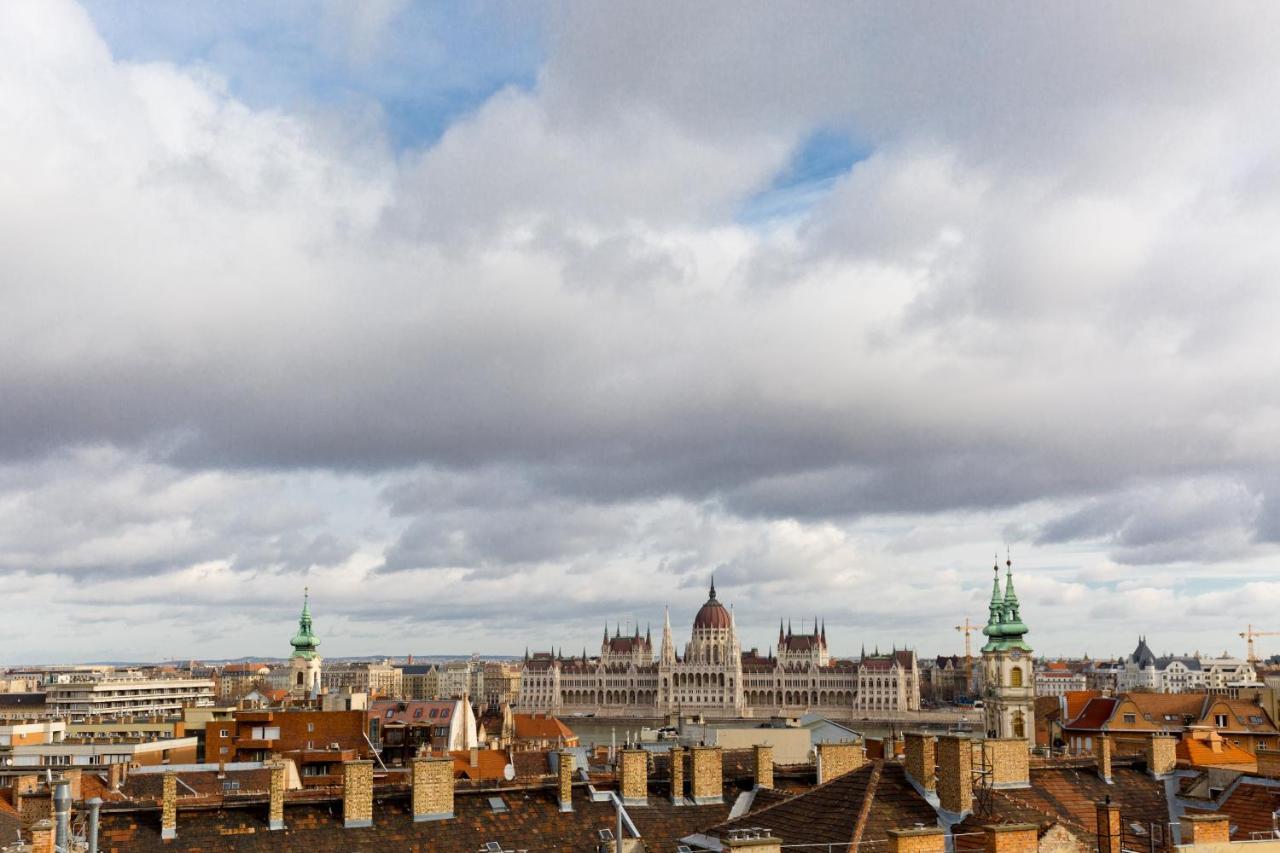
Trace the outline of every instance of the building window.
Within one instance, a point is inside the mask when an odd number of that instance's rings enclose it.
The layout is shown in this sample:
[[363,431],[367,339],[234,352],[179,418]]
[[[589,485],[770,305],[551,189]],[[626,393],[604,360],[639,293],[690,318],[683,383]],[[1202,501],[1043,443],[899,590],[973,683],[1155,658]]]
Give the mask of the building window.
[[1123,715],[1123,721],[1127,724],[1136,724],[1136,714],[1132,713],[1127,713]]
[[1228,725],[1227,714],[1217,714],[1214,718],[1216,726],[1221,727],[1225,727]]
[[1010,685],[1013,687],[1021,687],[1023,684],[1023,677],[1021,667],[1014,667],[1010,672]]

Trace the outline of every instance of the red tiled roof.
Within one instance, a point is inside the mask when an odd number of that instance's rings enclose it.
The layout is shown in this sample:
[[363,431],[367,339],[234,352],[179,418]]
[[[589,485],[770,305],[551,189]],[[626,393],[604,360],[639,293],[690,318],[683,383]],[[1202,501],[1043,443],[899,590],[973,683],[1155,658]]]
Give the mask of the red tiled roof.
[[1091,690],[1083,691],[1069,691],[1064,694],[1066,707],[1065,720],[1074,720],[1081,712],[1086,704],[1092,699],[1103,697],[1101,691]]
[[1114,698],[1101,697],[1091,699],[1085,704],[1079,715],[1065,724],[1064,728],[1091,730],[1100,730],[1113,714],[1118,701]]
[[543,714],[514,714],[515,738],[523,740],[539,739],[548,740],[562,740],[566,746],[576,745],[578,739],[575,733],[560,720],[556,717]]

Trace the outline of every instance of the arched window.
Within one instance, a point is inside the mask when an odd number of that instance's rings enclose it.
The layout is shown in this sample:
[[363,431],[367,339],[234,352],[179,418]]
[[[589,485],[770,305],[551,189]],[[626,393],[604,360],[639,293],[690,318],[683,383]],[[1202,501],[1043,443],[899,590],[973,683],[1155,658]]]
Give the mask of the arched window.
[[1013,687],[1021,687],[1023,684],[1023,680],[1022,669],[1019,667],[1014,667],[1010,672],[1010,685]]
[[297,686],[303,686],[304,682],[304,673],[300,671],[297,674],[296,682]]
[[1013,733],[1014,737],[1021,738],[1025,738],[1025,728],[1023,714],[1019,712],[1013,716]]

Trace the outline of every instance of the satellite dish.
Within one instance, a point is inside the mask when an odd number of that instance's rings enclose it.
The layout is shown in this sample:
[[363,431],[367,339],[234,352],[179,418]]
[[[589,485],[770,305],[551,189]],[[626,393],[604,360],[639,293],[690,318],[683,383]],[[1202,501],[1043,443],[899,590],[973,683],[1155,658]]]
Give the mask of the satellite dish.
[[503,777],[505,781],[512,781],[515,777],[515,769],[513,764],[509,763],[504,766]]

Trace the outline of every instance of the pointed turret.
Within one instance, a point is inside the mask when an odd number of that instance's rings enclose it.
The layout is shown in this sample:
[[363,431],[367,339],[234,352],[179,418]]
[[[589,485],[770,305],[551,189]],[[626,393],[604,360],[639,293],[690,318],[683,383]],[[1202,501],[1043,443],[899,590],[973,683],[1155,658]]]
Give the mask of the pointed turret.
[[315,657],[320,642],[313,632],[312,618],[309,609],[309,587],[304,589],[304,602],[299,621],[299,627],[297,632],[290,642],[294,649],[291,657],[310,658]]

